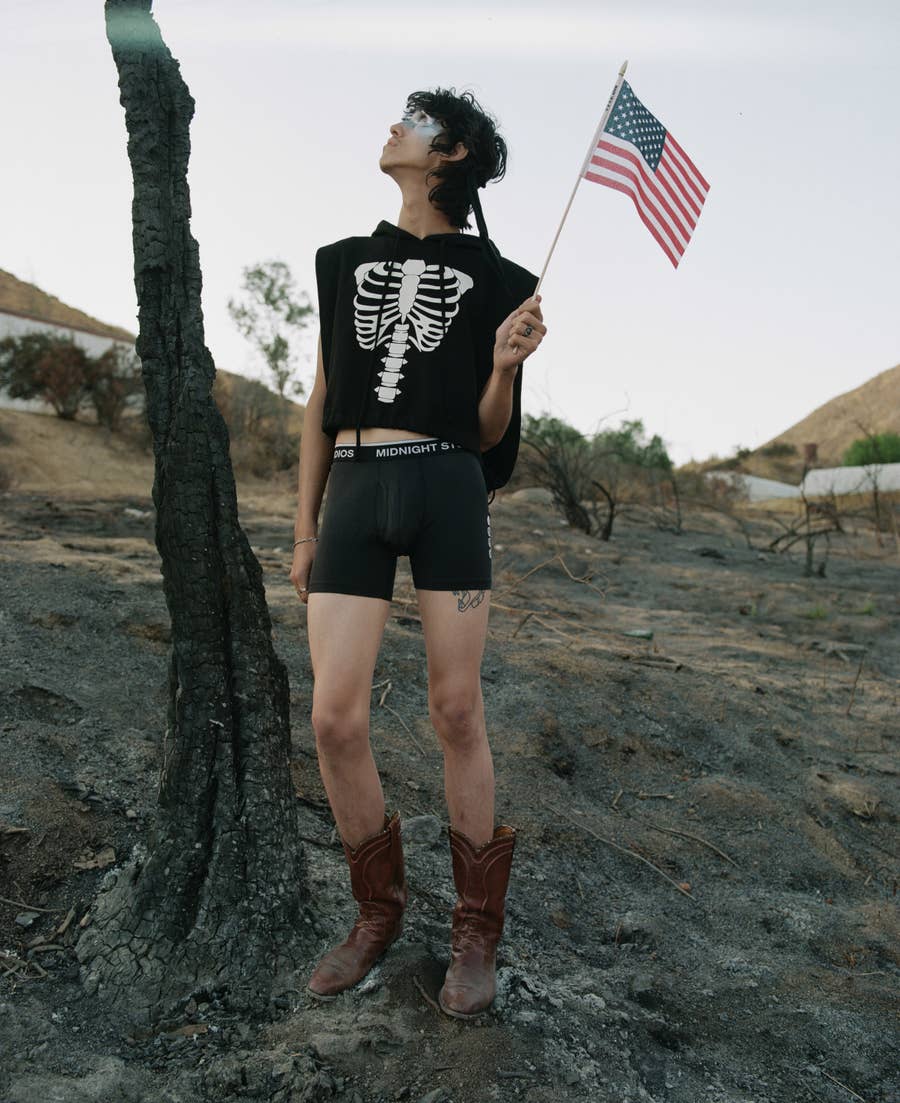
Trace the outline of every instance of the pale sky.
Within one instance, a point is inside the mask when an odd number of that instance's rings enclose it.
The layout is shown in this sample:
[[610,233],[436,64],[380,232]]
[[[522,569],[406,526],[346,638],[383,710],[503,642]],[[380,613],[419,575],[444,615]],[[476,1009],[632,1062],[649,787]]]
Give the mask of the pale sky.
[[[678,3],[484,1],[477,5],[285,0],[154,0],[153,12],[196,102],[189,173],[193,233],[199,242],[207,342],[218,367],[261,378],[263,366],[230,321],[225,302],[239,293],[242,267],[272,258],[288,262],[299,286],[315,294],[314,255],[317,246],[397,219],[400,192],[378,169],[378,156],[409,91],[439,85],[470,89],[498,119],[510,149],[507,177],[481,193],[490,232],[503,254],[538,273],[622,60],[634,92],[672,133],[712,186],[679,270],[674,270],[624,195],[582,181],[542,290],[548,337],[524,370],[526,411],[555,413],[587,433],[635,417],[664,438],[676,463],[761,444],[823,403],[900,361],[897,315],[900,58],[900,7],[895,0],[725,0]],[[131,245],[131,178],[115,68],[105,35],[102,0],[3,0],[0,16],[3,167],[0,173],[0,267],[111,324],[137,329]],[[310,384],[314,367],[307,358],[298,373]]]

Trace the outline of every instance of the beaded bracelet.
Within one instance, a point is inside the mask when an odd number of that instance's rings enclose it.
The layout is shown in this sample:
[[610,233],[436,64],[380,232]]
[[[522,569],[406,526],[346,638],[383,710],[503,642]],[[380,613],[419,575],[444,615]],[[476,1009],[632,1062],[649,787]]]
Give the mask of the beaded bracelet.
[[301,538],[295,541],[293,546],[296,547],[300,543],[310,541],[317,541],[319,538],[316,536],[307,537]]

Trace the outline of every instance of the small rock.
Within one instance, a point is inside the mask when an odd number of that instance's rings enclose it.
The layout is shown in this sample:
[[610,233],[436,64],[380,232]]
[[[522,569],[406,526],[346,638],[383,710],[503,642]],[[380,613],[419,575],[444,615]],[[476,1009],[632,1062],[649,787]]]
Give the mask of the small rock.
[[449,1094],[444,1087],[439,1087],[429,1092],[425,1095],[420,1097],[418,1103],[446,1103],[450,1098]]
[[614,929],[612,941],[616,940],[620,943],[633,943],[641,945],[653,946],[657,943],[659,935],[659,929],[656,921],[645,915],[630,911],[623,915]]
[[441,822],[436,816],[424,814],[402,819],[401,830],[403,842],[425,847],[433,847],[441,840],[443,829]]
[[341,1033],[321,1033],[312,1035],[309,1039],[309,1043],[321,1058],[325,1060],[338,1056],[352,1053],[360,1049],[366,1044],[367,1038],[361,1031],[345,1031]]
[[634,1001],[644,1006],[649,1007],[655,1005],[658,1001],[658,994],[655,989],[653,976],[646,973],[637,973],[631,979],[629,986],[631,996]]

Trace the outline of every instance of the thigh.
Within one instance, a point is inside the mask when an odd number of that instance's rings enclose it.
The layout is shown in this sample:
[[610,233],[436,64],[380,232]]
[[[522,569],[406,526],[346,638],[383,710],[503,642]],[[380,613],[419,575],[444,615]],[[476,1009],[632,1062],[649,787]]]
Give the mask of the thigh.
[[367,715],[374,668],[390,608],[390,601],[355,595],[324,593],[312,593],[308,598],[307,621],[311,659],[315,684],[314,693],[333,707],[352,709],[365,707]]
[[427,658],[430,697],[454,698],[477,697],[480,691],[480,671],[486,638],[490,601],[490,590],[443,591],[419,589],[417,593],[419,608],[422,619]]

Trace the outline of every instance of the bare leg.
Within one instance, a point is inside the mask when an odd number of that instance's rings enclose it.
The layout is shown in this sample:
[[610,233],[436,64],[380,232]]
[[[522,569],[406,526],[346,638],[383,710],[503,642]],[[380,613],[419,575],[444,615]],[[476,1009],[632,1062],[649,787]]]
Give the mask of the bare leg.
[[444,753],[445,792],[451,825],[468,836],[476,847],[491,840],[494,832],[494,781],[493,762],[486,732],[480,674],[489,611],[490,591],[453,592],[418,589],[417,594],[422,617],[428,663],[430,716]]
[[309,595],[307,620],[314,679],[312,718],[321,775],[341,838],[352,847],[383,828],[385,807],[383,791],[368,739],[372,676],[391,603],[380,599],[340,594],[314,593]]

